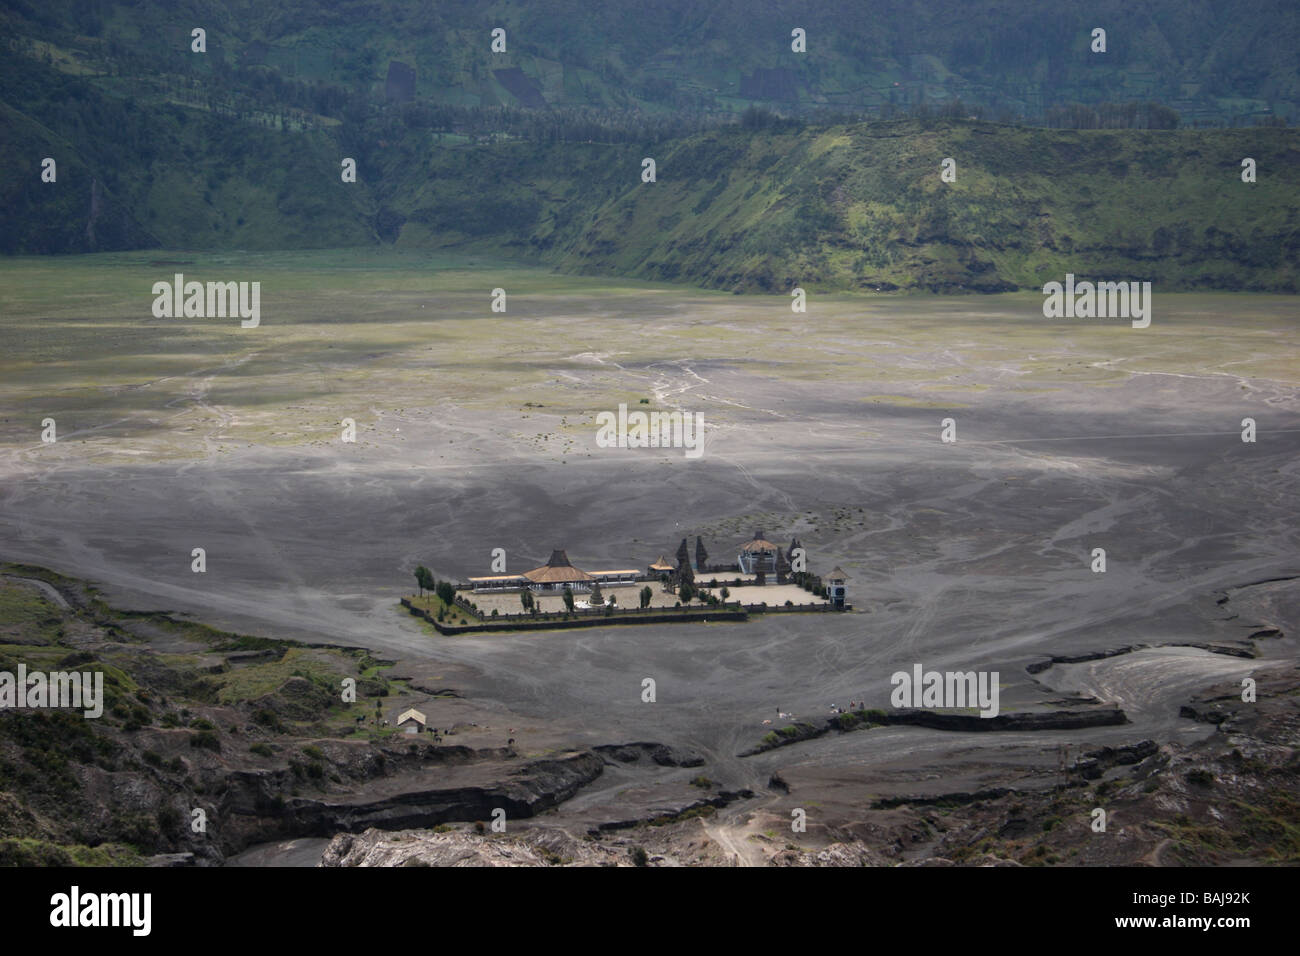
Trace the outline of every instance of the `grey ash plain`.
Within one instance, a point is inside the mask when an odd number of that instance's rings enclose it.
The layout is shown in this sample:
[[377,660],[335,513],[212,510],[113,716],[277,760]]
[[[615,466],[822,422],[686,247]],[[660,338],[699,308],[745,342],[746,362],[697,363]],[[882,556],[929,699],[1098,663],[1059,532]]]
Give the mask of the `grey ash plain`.
[[[241,442],[237,424],[223,424],[221,451],[85,464],[69,449],[44,463],[30,440],[6,444],[0,555],[91,580],[117,605],[179,612],[221,627],[318,643],[355,645],[438,675],[485,714],[494,734],[575,747],[648,740],[699,753],[719,787],[757,792],[719,813],[720,824],[738,824],[756,808],[816,804],[826,820],[852,821],[876,797],[1049,785],[1060,747],[1194,741],[1214,730],[1177,714],[1193,693],[1296,662],[1300,432],[1295,307],[1272,300],[1250,319],[1260,340],[1233,370],[1215,344],[1233,325],[1226,312],[1189,307],[1182,338],[1169,331],[1180,317],[1158,314],[1153,329],[1169,348],[1202,340],[1193,359],[1166,364],[1141,331],[1107,330],[1081,348],[1090,365],[1120,362],[1098,381],[1068,371],[1083,330],[1046,355],[1014,346],[1001,356],[997,324],[1013,309],[1012,335],[1028,335],[1037,296],[963,301],[946,346],[938,320],[925,328],[926,346],[901,358],[895,381],[863,370],[908,335],[906,321],[855,328],[847,305],[821,367],[803,357],[784,365],[772,321],[797,336],[790,316],[751,326],[752,353],[681,358],[691,342],[653,357],[548,342],[499,399],[392,404],[377,391],[358,445]],[[768,615],[743,624],[626,627],[453,638],[440,636],[396,609],[418,562],[445,578],[485,572],[492,547],[506,548],[510,570],[531,566],[560,546],[581,566],[641,566],[698,533],[719,557],[760,526],[779,542],[799,534],[816,570],[847,569],[853,614]],[[895,727],[825,737],[743,759],[736,756],[778,725],[777,709],[819,722],[852,699],[889,707],[890,674],[919,662],[928,669],[997,670],[1004,713],[1092,698],[1122,706],[1132,723],[1088,730],[982,734]],[[658,407],[704,411],[710,432],[705,454],[693,462],[678,451],[599,449],[573,408],[593,415],[618,394],[653,394]],[[555,821],[576,827],[645,814],[701,770],[663,767],[648,777],[615,767],[558,809]],[[1241,643],[1265,626],[1283,634],[1256,641],[1256,661],[1170,644]],[[1028,674],[1031,663],[1135,645],[1152,649]],[[520,438],[527,430],[568,434],[566,452],[553,455]],[[189,550],[207,548],[208,573],[190,573]],[[940,419],[957,419],[957,444],[939,442]],[[1089,571],[1091,548],[1107,549],[1107,573]],[[1259,441],[1242,443],[1239,421],[1256,417]],[[739,322],[739,305],[713,299],[708,306]],[[658,702],[641,702],[642,678],[656,679]],[[793,796],[767,789],[774,771],[790,784]],[[519,343],[493,353],[507,367]],[[909,300],[901,310],[924,315],[927,304]],[[555,304],[551,329],[574,305]],[[1132,363],[1118,349],[1143,343]]]

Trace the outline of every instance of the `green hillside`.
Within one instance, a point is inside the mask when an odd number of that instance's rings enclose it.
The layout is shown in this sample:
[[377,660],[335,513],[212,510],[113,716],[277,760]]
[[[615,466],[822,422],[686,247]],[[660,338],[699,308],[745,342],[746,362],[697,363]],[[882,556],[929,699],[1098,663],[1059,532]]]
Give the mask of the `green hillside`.
[[[783,134],[728,131],[697,135],[662,152],[657,184],[636,184],[600,208],[580,237],[562,247],[556,260],[566,267],[747,289],[784,289],[796,283],[816,287],[995,291],[1037,285],[1068,272],[1152,279],[1163,287],[1296,290],[1300,239],[1300,135],[1288,130],[1163,131],[1045,131],[967,123],[924,130],[912,123],[837,127]],[[1241,182],[1239,161],[1248,155],[1266,172],[1253,185]],[[956,159],[956,183],[941,182],[940,163],[946,156]]]
[[[641,98],[637,78],[675,49],[695,64],[674,73],[679,85],[745,51],[724,43],[708,58],[686,57],[683,46],[709,36],[750,37],[788,16],[778,4],[757,3],[750,19],[679,0],[674,31],[655,15],[635,31],[628,5],[610,4],[587,16],[564,14],[563,29],[518,4],[331,5],[327,12],[299,3],[227,4],[209,32],[208,55],[188,53],[189,25],[212,16],[210,7],[54,3],[44,7],[9,2],[0,15],[17,32],[0,61],[0,206],[0,250],[9,253],[63,253],[155,247],[218,250],[358,247],[461,248],[537,259],[571,272],[614,274],[740,290],[816,288],[989,291],[1036,286],[1067,273],[1151,279],[1168,289],[1216,288],[1297,291],[1300,134],[1279,125],[1225,129],[1058,129],[969,119],[955,108],[888,120],[868,110],[848,122],[786,108],[786,118],[750,107],[737,122],[691,106],[661,83]],[[521,72],[496,76],[472,36],[505,21],[518,55],[573,57],[601,81],[574,83],[568,66],[540,81],[540,106]],[[1168,107],[1133,104],[1069,110],[1081,126],[1098,117],[1127,126],[1168,125]],[[416,73],[414,98],[393,102],[384,56],[411,58]],[[493,107],[465,92],[478,70],[480,89],[515,88],[514,105]],[[412,54],[442,35],[441,74]],[[1257,160],[1258,182],[1241,182],[1242,158]],[[57,183],[40,181],[45,156],[58,161]],[[341,182],[340,162],[356,159],[358,182]],[[645,156],[657,161],[657,183],[639,179]],[[956,160],[956,182],[941,182],[940,162]],[[933,13],[935,44],[951,28]],[[1272,32],[1285,36],[1294,15],[1286,14]],[[582,107],[558,107],[580,88]],[[1187,45],[1200,34],[1186,23]],[[1013,56],[1003,76],[1021,69]]]

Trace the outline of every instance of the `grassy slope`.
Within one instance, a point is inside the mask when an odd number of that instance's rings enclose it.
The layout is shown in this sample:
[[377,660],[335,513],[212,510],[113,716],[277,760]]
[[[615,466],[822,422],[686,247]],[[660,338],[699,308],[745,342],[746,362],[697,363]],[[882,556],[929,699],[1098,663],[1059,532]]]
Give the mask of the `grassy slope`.
[[[377,187],[411,219],[402,241],[445,242],[480,237],[537,251],[564,269],[748,290],[892,288],[962,291],[1035,287],[1066,274],[1149,279],[1162,287],[1297,290],[1300,134],[1286,130],[1144,132],[1031,130],[982,124],[955,124],[932,129],[902,122],[781,133],[723,130],[642,149],[590,146],[538,151],[520,144],[466,151],[436,150],[429,161],[433,181],[409,173]],[[487,196],[495,215],[472,218],[464,201],[441,201],[450,184],[467,194]],[[1240,159],[1256,158],[1261,175],[1254,185],[1240,182]],[[656,158],[658,182],[642,185],[639,175],[642,154]],[[947,156],[957,160],[957,182],[941,183],[938,164]]]

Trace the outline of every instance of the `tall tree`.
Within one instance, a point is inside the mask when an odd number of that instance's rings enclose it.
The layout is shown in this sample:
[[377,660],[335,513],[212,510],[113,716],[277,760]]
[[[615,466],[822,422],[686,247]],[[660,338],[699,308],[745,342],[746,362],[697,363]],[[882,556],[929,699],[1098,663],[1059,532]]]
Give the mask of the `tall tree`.
[[649,585],[645,585],[639,593],[640,602],[640,606],[643,610],[648,607],[653,597],[653,592]]
[[567,610],[571,613],[574,609],[574,595],[570,586],[565,585],[563,592],[563,600]]

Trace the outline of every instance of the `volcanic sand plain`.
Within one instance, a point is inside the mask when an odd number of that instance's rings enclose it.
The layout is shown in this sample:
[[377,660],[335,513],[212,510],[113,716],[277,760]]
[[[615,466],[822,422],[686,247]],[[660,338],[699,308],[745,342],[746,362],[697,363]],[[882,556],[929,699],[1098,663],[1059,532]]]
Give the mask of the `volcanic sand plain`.
[[[873,797],[1043,783],[1061,746],[1194,739],[1212,729],[1177,716],[1191,692],[1297,662],[1300,313],[1292,296],[1156,293],[1151,327],[1133,330],[1125,319],[1044,319],[1037,293],[942,298],[810,293],[807,313],[792,313],[788,295],[750,296],[570,275],[484,258],[342,251],[251,255],[157,252],[0,262],[0,556],[91,580],[119,605],[174,612],[251,633],[354,646],[433,669],[520,739],[585,745],[646,739],[697,750],[720,786],[761,790],[777,768],[806,803],[848,816]],[[741,623],[655,625],[446,637],[397,609],[419,562],[444,579],[488,573],[493,549],[504,548],[510,572],[538,565],[560,547],[581,567],[640,567],[699,534],[719,562],[758,529],[781,544],[798,535],[815,571],[847,570],[852,614],[774,614]],[[852,699],[887,708],[891,673],[925,669],[998,671],[1002,711],[1064,707],[1088,697],[1125,708],[1130,724],[1078,731],[957,733],[898,726],[818,739],[745,759],[736,756],[791,714],[817,722]],[[196,281],[261,281],[261,326],[243,330],[235,318],[154,318],[151,287],[179,272]],[[704,413],[704,450],[598,448],[596,413],[634,409]],[[629,780],[612,771],[562,807],[562,814],[619,817]],[[1255,640],[1256,661],[1170,644],[1242,642],[1268,626],[1283,634]],[[1026,664],[1141,644],[1152,649],[1028,674]],[[39,440],[44,418],[56,420],[57,443]],[[699,771],[663,770],[665,789]],[[491,312],[492,289],[506,290],[507,312]],[[208,570],[191,572],[191,549],[202,547]],[[1242,442],[1242,419],[1255,419],[1258,440]],[[340,440],[345,417],[356,421],[356,443]],[[1106,572],[1092,571],[1093,548],[1106,549]],[[641,701],[645,677],[657,681],[656,702]],[[958,440],[940,441],[948,417]]]

